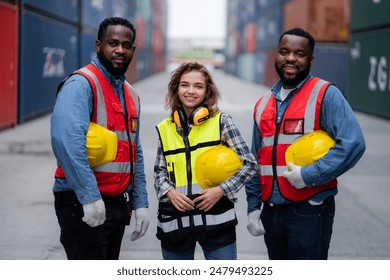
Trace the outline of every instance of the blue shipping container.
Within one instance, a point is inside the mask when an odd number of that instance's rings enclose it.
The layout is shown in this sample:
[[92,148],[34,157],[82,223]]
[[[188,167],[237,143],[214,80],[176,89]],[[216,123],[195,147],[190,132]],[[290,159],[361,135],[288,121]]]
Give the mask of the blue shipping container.
[[19,123],[51,111],[54,105],[56,94],[56,88],[63,78],[76,69],[78,65],[78,35],[76,26],[63,23],[47,17],[27,11],[23,11],[20,16],[20,41],[19,64],[19,100],[18,121]]
[[81,14],[81,25],[84,26],[88,26],[93,28],[98,29],[99,25],[105,18],[110,16],[111,12],[111,1],[106,1],[86,0],[82,0],[81,9],[82,13]]
[[96,55],[96,49],[95,44],[97,37],[97,30],[95,31],[85,30],[81,30],[80,37],[80,64],[79,66],[81,67],[91,62],[92,57]]
[[271,10],[266,14],[263,15],[256,19],[256,46],[257,50],[261,50],[274,48],[278,45],[278,41],[283,29],[283,8],[279,6],[275,7],[277,8]]
[[314,56],[314,63],[311,68],[312,74],[333,83],[345,94],[346,87],[348,66],[349,48],[348,44],[323,44],[317,43],[315,47]]
[[70,21],[74,24],[77,24],[79,21],[79,4],[81,0],[49,0],[51,1],[43,0],[21,0],[20,3],[26,10],[32,9],[50,14],[55,17],[59,19],[65,19]]

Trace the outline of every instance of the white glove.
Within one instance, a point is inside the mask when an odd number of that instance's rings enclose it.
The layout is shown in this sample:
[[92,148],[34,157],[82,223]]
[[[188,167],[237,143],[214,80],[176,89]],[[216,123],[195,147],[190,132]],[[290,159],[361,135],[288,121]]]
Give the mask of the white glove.
[[95,227],[101,225],[105,222],[106,216],[106,212],[105,205],[102,199],[97,200],[90,203],[89,203],[81,205],[83,206],[84,215],[82,219],[85,223],[92,227]]
[[248,221],[247,228],[251,235],[254,236],[259,236],[264,234],[265,232],[263,225],[261,221],[260,216],[261,210],[254,210],[248,214]]
[[135,229],[133,233],[131,235],[131,241],[134,241],[138,239],[143,236],[146,232],[148,228],[149,224],[149,216],[147,208],[139,208],[134,211],[135,221]]
[[302,177],[301,172],[301,166],[295,165],[294,163],[290,162],[289,161],[287,165],[289,170],[283,172],[283,175],[290,183],[292,185],[297,189],[301,189],[305,187],[306,185]]

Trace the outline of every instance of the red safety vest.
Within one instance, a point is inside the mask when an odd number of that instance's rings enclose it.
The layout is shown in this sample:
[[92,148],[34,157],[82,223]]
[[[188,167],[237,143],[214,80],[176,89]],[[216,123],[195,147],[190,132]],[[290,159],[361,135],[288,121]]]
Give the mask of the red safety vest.
[[268,201],[272,194],[274,180],[276,177],[278,184],[280,193],[285,198],[294,202],[307,200],[309,198],[320,192],[337,186],[337,180],[335,179],[325,184],[308,187],[299,190],[292,186],[282,174],[287,169],[285,159],[285,154],[288,147],[297,139],[303,135],[313,131],[321,129],[320,120],[321,107],[323,98],[326,90],[330,83],[318,78],[311,78],[295,93],[294,97],[285,112],[281,123],[277,124],[276,116],[277,108],[275,98],[271,91],[267,93],[259,99],[255,106],[254,115],[255,121],[259,129],[261,137],[261,147],[257,152],[259,167],[259,179],[261,186],[262,201]]
[[[107,79],[96,66],[90,64],[72,73],[75,74],[80,74],[87,78],[92,88],[94,99],[94,107],[91,121],[96,123],[116,133],[118,140],[117,156],[114,161],[104,164],[96,166],[93,169],[97,182],[98,187],[101,193],[110,196],[115,196],[124,193],[128,187],[131,179],[134,180],[134,165],[136,161],[136,133],[138,121],[139,107],[140,101],[138,95],[128,82],[124,82],[124,98],[128,116],[125,122],[124,110],[120,101],[117,95]],[[65,174],[61,167],[58,167],[55,174],[55,178],[65,178]]]

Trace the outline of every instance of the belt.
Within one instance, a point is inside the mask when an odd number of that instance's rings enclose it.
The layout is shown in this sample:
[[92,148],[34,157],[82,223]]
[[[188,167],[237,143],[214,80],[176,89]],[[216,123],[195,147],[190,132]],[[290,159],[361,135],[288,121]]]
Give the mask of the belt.
[[[287,208],[291,206],[296,205],[310,204],[306,199],[305,201],[295,202],[288,203],[284,204],[264,203],[264,207],[265,206],[272,208]],[[325,205],[334,204],[334,196],[331,196],[327,198],[322,202],[323,203],[318,205]]]
[[[129,196],[129,194],[127,192],[116,196],[110,196],[101,194],[103,201],[108,202],[123,202],[121,201],[128,203],[130,199]],[[67,200],[76,199],[77,201],[77,197],[74,191],[60,191],[54,193],[55,199],[59,201],[63,200]]]

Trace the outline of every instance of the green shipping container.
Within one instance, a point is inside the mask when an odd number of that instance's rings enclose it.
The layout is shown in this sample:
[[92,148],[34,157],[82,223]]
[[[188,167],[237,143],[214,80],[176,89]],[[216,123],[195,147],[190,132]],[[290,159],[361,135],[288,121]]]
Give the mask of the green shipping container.
[[360,31],[382,27],[390,27],[390,0],[351,0],[351,17],[350,28],[351,32]]
[[390,118],[390,53],[389,49],[390,43],[390,28],[372,31],[352,34],[350,45],[350,53],[348,69],[348,78],[346,95],[352,107],[357,110],[386,118]]

